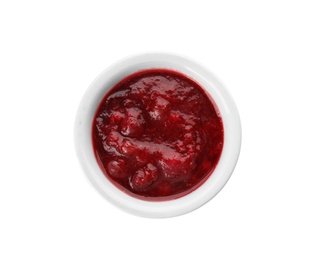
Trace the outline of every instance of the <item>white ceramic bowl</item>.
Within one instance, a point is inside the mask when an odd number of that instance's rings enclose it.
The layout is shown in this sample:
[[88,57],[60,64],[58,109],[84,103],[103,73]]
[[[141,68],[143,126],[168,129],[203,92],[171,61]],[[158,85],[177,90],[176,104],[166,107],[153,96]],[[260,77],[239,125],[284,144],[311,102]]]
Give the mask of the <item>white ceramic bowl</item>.
[[[83,170],[91,183],[100,194],[114,205],[130,213],[145,217],[158,218],[171,217],[181,215],[196,209],[204,204],[214,197],[224,186],[230,177],[236,164],[239,155],[241,143],[241,127],[240,120],[237,108],[232,98],[226,89],[215,77],[212,73],[196,62],[180,56],[162,53],[151,53],[134,56],[124,59],[114,64],[101,73],[88,88],[81,101],[76,117],[74,134],[76,151]],[[92,143],[92,124],[94,115],[102,98],[114,85],[126,76],[137,71],[150,68],[167,68],[182,72],[192,78],[207,90],[207,91],[213,98],[220,111],[223,120],[224,132],[224,143],[222,153],[219,162],[211,175],[199,188],[187,195],[174,200],[157,202],[144,201],[130,196],[117,188],[105,177],[97,163],[94,153]]]

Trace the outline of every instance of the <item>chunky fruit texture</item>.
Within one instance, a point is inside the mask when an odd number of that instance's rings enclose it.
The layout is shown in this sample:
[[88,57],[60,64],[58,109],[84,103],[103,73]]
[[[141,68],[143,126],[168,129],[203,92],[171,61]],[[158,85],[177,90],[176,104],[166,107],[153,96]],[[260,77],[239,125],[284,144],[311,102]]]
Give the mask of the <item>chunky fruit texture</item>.
[[123,191],[137,198],[145,200],[170,200],[186,195],[201,185],[213,171],[219,160],[223,146],[223,126],[221,118],[214,103],[197,83],[181,73],[164,69],[152,69],[138,72],[127,77],[114,86],[105,96],[99,106],[93,121],[93,147],[99,164],[107,178]]

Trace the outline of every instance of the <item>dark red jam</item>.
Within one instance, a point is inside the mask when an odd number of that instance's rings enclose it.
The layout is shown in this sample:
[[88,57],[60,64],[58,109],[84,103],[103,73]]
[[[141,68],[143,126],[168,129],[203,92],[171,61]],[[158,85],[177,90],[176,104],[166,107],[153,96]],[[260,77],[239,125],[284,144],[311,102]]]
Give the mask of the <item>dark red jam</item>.
[[103,98],[94,117],[92,131],[93,148],[98,162],[105,176],[117,187],[131,196],[148,201],[161,201],[179,198],[191,192],[197,188],[211,175],[219,160],[223,145],[223,126],[221,118],[214,102],[208,95],[201,86],[190,78],[178,72],[166,69],[150,69],[137,72],[128,76],[115,85]]

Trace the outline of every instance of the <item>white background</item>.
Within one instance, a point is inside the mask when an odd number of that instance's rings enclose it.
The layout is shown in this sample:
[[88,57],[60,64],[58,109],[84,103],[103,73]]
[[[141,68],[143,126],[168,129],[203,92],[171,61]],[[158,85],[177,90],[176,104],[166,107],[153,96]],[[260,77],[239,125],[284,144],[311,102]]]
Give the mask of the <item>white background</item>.
[[[321,148],[321,2],[309,0],[295,1],[278,0],[177,1],[173,0],[153,1],[1,1],[0,6],[0,132],[0,259],[238,259],[321,259]],[[73,143],[73,126],[76,110],[84,91],[96,76],[109,65],[125,56],[147,51],[167,51],[189,56],[210,68],[229,89],[239,108],[243,130],[243,140],[240,158],[232,177],[224,189],[211,201],[201,208],[184,216],[168,219],[144,219],[122,212],[105,201],[89,184],[83,174],[75,155]]]

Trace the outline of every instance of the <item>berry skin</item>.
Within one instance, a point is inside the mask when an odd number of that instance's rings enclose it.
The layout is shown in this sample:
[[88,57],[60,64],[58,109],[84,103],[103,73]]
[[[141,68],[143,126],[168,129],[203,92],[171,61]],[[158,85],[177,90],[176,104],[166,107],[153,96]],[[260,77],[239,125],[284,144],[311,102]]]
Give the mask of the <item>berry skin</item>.
[[154,96],[150,105],[147,110],[152,120],[162,120],[166,119],[167,115],[169,111],[169,101],[159,96]]
[[146,188],[152,184],[158,177],[158,172],[156,167],[150,163],[143,167],[145,168],[140,169],[132,176],[131,181],[131,185],[134,190],[142,190],[145,188]]
[[137,148],[135,146],[129,139],[125,138],[124,138],[120,145],[120,151],[123,155],[127,156],[131,156],[135,154],[136,154]]
[[194,168],[195,166],[194,156],[186,156],[188,157],[174,158],[168,158],[164,157],[159,160],[159,166],[162,171],[162,172],[166,178],[173,179],[178,179],[182,180],[185,179]]
[[114,158],[116,159],[110,161],[107,166],[107,169],[110,175],[116,178],[122,178],[126,177],[127,173],[127,171],[126,162],[122,159],[118,158]]
[[[134,137],[136,137],[141,136],[144,131],[144,127],[145,121],[141,110],[135,107],[131,107],[126,109],[126,116],[122,121],[120,125],[120,130],[123,136]],[[130,104],[128,100],[127,104]]]
[[120,128],[122,135],[130,137],[135,137],[140,136],[143,132],[143,126],[144,122],[142,119],[138,119],[134,117],[126,117],[122,122]]

